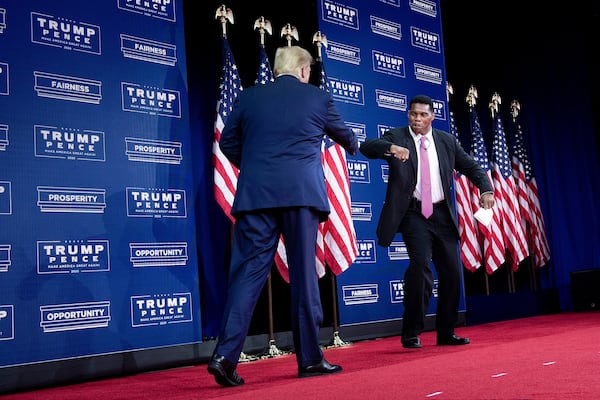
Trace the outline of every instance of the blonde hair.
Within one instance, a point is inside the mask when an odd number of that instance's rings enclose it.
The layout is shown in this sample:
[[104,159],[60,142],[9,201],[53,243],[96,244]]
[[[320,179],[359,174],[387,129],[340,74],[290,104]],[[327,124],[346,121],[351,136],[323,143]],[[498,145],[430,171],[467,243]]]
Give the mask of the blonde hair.
[[285,46],[277,49],[275,54],[274,67],[273,71],[275,76],[286,73],[292,74],[298,76],[301,68],[307,65],[313,64],[314,60],[311,54],[303,48],[299,46]]

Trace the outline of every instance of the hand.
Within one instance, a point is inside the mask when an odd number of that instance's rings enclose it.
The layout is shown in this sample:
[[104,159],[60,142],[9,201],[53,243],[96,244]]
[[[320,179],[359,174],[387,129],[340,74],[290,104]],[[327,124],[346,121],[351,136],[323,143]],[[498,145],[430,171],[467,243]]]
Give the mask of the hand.
[[482,194],[480,198],[480,204],[482,208],[487,209],[491,208],[493,207],[495,203],[494,194],[491,192],[487,192],[483,194]]
[[407,148],[392,144],[389,149],[389,153],[391,156],[400,160],[403,162],[407,161],[409,157],[409,151]]

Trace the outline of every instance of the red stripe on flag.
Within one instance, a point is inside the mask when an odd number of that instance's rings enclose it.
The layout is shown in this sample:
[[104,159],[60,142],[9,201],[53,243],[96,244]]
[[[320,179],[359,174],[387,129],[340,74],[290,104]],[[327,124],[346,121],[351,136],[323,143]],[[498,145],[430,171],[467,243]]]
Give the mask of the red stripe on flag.
[[524,230],[521,219],[518,200],[515,186],[511,163],[508,156],[508,148],[506,142],[506,137],[500,116],[496,116],[494,127],[494,139],[492,149],[492,175],[495,191],[495,198],[501,212],[504,242],[509,255],[512,268],[516,271],[519,265],[529,254],[528,246],[525,236]]
[[231,212],[232,206],[237,184],[238,171],[236,167],[232,165],[222,153],[219,147],[219,143],[223,129],[234,102],[238,95],[243,90],[235,61],[226,38],[222,36],[222,50],[223,54],[222,67],[222,74],[220,80],[220,93],[219,100],[217,104],[216,117],[214,127],[214,136],[212,149],[213,155],[212,159],[214,168],[213,179],[214,177],[214,192],[216,201],[231,221],[234,222]]
[[331,212],[328,219],[325,223],[324,238],[325,260],[330,269],[337,275],[346,270],[354,261],[358,253],[358,249],[354,227],[351,216],[350,187],[344,150],[339,145],[335,144],[324,150],[323,160],[326,185]]
[[537,184],[535,178],[531,178],[528,184],[530,204],[532,211],[532,220],[536,228],[536,234],[533,241],[534,245],[534,265],[536,268],[540,268],[548,262],[550,258],[550,251],[546,234],[545,224],[543,218],[540,206]]
[[220,129],[217,127],[215,131],[215,140],[213,144],[214,185],[214,189],[215,199],[224,212],[233,223],[234,221],[231,211],[237,183],[237,179],[239,171],[227,160],[220,150],[219,147],[218,139],[220,139]]
[[464,175],[459,176],[455,171],[456,203],[459,227],[460,243],[460,254],[464,267],[471,271],[477,270],[481,265],[482,259],[481,248],[477,234],[476,221],[474,218],[469,196],[469,181]]
[[536,182],[533,176],[532,167],[527,155],[522,131],[520,126],[514,118],[513,120],[514,144],[512,160],[512,165],[522,222],[527,237],[530,248],[530,255],[533,259],[532,264],[534,268],[540,268],[548,262],[550,257],[550,253],[546,236],[545,227],[539,203],[539,196]]
[[[493,217],[488,227],[478,222],[479,229],[483,237],[483,255],[485,262],[487,274],[491,274],[497,270],[505,261],[505,247],[503,235],[501,227],[502,225],[502,218],[498,198],[496,193],[495,198],[495,205],[492,209],[493,213]],[[471,185],[472,189],[472,207],[479,207],[480,194],[478,189]],[[492,183],[491,172],[487,171],[488,178]]]

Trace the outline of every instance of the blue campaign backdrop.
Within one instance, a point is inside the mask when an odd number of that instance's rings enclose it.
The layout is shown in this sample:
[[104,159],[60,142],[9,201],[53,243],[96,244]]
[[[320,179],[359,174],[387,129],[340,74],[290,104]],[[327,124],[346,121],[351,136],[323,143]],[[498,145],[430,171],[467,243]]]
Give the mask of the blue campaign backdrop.
[[73,0],[55,2],[33,1],[2,3],[0,10],[0,367],[202,342],[196,243],[194,182],[192,178],[185,42],[181,1],[136,2],[127,0],[84,2]]

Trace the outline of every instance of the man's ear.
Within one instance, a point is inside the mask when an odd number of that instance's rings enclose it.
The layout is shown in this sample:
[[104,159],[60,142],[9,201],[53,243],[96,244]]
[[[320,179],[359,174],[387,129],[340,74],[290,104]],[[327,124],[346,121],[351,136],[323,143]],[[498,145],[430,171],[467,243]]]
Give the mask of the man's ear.
[[303,80],[308,80],[310,77],[310,68],[306,66],[305,66],[301,68],[301,76]]

